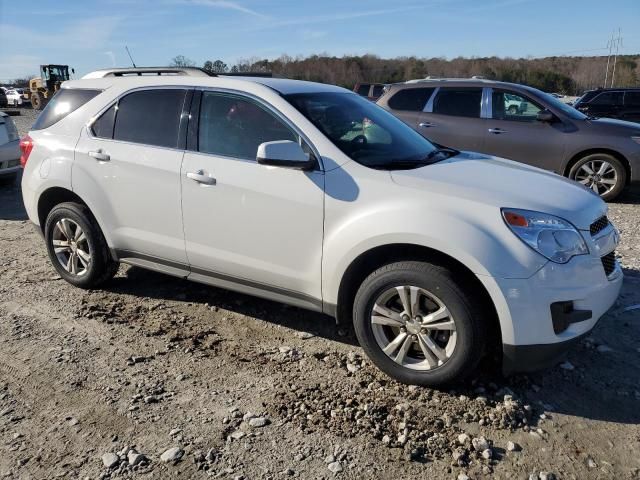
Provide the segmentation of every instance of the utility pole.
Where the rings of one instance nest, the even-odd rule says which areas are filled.
[[[606,70],[605,73],[604,87],[605,89],[607,85],[609,68],[611,55],[612,54],[613,42],[614,34],[612,33],[611,37],[608,42],[607,45],[608,50],[609,50],[607,58]]]
[[[621,30],[619,27],[618,32],[618,36],[614,39],[615,45],[615,51],[614,58],[612,75],[611,82],[611,86],[613,89],[614,84],[615,72],[616,67],[617,57],[619,53],[619,50],[622,45],[622,41]]]

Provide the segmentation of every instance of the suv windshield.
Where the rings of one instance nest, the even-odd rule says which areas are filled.
[[[364,98],[351,93],[320,92],[320,93],[291,94],[284,96],[288,101],[325,134],[328,139],[350,158],[363,165],[372,168],[399,169],[420,166],[440,160],[432,153],[439,149],[396,117]],[[449,156],[454,153],[449,150]]]

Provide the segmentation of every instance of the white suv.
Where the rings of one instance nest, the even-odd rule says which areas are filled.
[[[340,87],[282,79],[176,75],[104,76],[65,82],[22,142],[24,173],[21,187],[29,217],[43,233],[52,264],[65,280],[81,288],[94,288],[113,277],[121,262],[326,313],[343,322],[353,322],[361,346],[379,368],[401,382],[438,386],[470,375],[484,354],[500,346],[506,371],[527,371],[556,361],[569,345],[588,333],[617,298],[623,278],[614,253],[619,234],[608,220],[606,203],[586,188],[552,173],[502,159],[437,147],[380,107]]]

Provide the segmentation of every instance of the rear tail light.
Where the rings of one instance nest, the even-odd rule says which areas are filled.
[[[21,139],[19,145],[21,151],[20,164],[23,168],[25,167],[34,145],[33,141],[29,135],[27,135]]]

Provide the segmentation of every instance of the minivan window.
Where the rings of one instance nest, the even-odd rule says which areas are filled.
[[[243,159],[256,160],[258,146],[263,142],[286,140],[298,142],[298,136],[278,118],[272,113],[251,100],[239,96],[212,92],[203,92],[200,109],[198,140],[198,151],[213,154]]]
[[[391,169],[398,168],[412,168],[425,165],[431,154],[436,151],[436,147],[410,127],[387,111],[360,96],[350,93],[319,92],[315,93],[293,94],[285,95],[285,99],[290,103],[308,119],[337,147],[351,159],[367,167]]]
[[[422,111],[435,89],[433,88],[406,88],[401,90],[400,90],[389,99],[388,104],[391,109],[409,111]]]
[[[627,91],[624,95],[624,104],[627,106],[631,106],[640,107],[640,91]]]
[[[119,100],[115,120],[113,139],[118,140],[155,146],[173,148],[178,148],[180,118],[182,111],[186,93],[185,89],[153,89],[133,92],[127,95]]]
[[[492,95],[492,119],[499,120],[532,122],[537,120],[537,114],[541,111],[540,107],[528,98],[512,92],[494,89]]]
[[[434,98],[433,113],[455,116],[475,118],[480,118],[482,95],[482,88],[441,88]]]
[[[593,99],[590,103],[593,105],[623,105],[623,92],[616,91],[614,92],[604,92],[599,95]]]
[[[31,129],[38,130],[47,128],[58,122],[71,113],[84,105],[99,94],[102,90],[88,89],[69,89],[65,88],[58,91],[51,99],[36,120]]]

